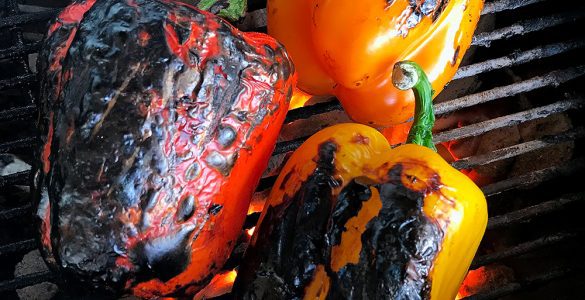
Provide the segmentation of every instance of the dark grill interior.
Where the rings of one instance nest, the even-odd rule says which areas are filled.
[[[470,287],[465,299],[572,299],[581,294],[580,288],[585,281],[585,262],[579,258],[585,247],[580,243],[585,228],[582,218],[585,194],[579,179],[584,178],[583,137],[585,133],[582,115],[583,107],[585,64],[585,32],[576,29],[584,28],[585,7],[568,2],[563,4],[549,0],[501,0],[487,2],[472,46],[454,80],[436,100],[435,110],[438,115],[435,139],[442,154],[455,157],[452,164],[477,179],[488,199],[490,214],[488,229],[471,269],[476,270],[469,282],[479,282],[479,287]],[[35,297],[17,290],[44,282],[59,281],[39,262],[22,264],[23,256],[37,248],[36,233],[31,225],[31,206],[28,188],[30,173],[26,166],[33,162],[32,150],[36,142],[34,134],[38,88],[35,63],[39,42],[46,30],[46,23],[68,1],[50,1],[52,8],[42,1],[20,0],[0,0],[0,299]],[[323,127],[348,120],[336,99],[327,99],[290,111],[267,176],[262,180],[254,201],[261,203],[288,153],[296,148],[310,135]],[[266,31],[265,1],[250,1],[251,12],[238,26],[248,30]],[[47,296],[52,288],[45,285],[36,290],[38,294]],[[253,227],[258,213],[249,215],[248,228]],[[237,252],[230,261],[231,269],[237,264]],[[66,297],[62,288],[55,298]]]

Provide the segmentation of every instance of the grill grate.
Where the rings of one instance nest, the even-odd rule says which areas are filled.
[[[583,112],[583,88],[575,82],[585,76],[585,58],[577,53],[585,47],[585,36],[580,32],[570,33],[570,28],[581,28],[585,14],[585,7],[555,6],[552,0],[499,0],[487,2],[484,8],[482,23],[493,23],[495,27],[482,30],[474,36],[472,53],[457,73],[453,85],[466,80],[481,82],[481,92],[474,88],[462,92],[450,86],[440,95],[434,108],[441,120],[478,107],[485,110],[498,106],[512,106],[512,112],[490,115],[489,119],[458,127],[439,130],[434,139],[436,144],[468,139],[508,128],[562,115],[572,116],[573,127],[560,133],[520,141],[513,145],[462,158],[452,163],[457,169],[465,169],[486,167],[569,143],[574,146],[574,153],[580,153],[585,129],[578,115]],[[574,256],[576,250],[585,250],[576,246],[583,233],[582,227],[570,223],[571,208],[584,203],[585,195],[581,190],[571,190],[567,178],[582,175],[585,165],[585,158],[574,154],[568,161],[499,179],[482,187],[490,206],[490,215],[486,237],[472,265],[472,269],[493,264],[505,263],[519,273],[514,282],[505,283],[486,293],[473,295],[465,299],[494,299],[513,294],[525,296],[540,286],[554,283],[569,276],[577,276],[584,266],[576,263],[568,264],[559,257],[551,259],[550,266],[540,265],[532,268],[532,274],[521,274],[532,257],[547,257],[539,254],[547,250]],[[55,15],[60,9],[48,8],[32,12],[22,12],[17,0],[0,0],[5,9],[0,14],[0,71],[9,75],[0,74],[0,154],[11,153],[21,156],[27,163],[31,163],[31,148],[37,143],[31,132],[36,114],[35,97],[38,83],[30,61],[39,48],[39,33],[44,33],[46,21]],[[339,102],[334,97],[322,102],[288,112],[283,136],[291,137],[277,144],[273,160],[277,161],[301,145],[309,136],[321,127],[337,122],[342,114]],[[4,271],[6,260],[19,261],[25,253],[37,247],[31,234],[5,239],[0,231],[0,298],[13,296],[16,289],[58,279],[50,272],[42,271],[15,277],[11,275],[13,266]],[[2,195],[17,185],[26,185],[30,177],[30,171],[20,171],[10,174],[0,173],[0,225],[13,224],[28,219],[31,213],[31,205],[27,197],[12,199]],[[544,222],[555,223],[548,231],[529,233],[499,248],[491,244],[493,236],[523,232]],[[239,26],[245,29],[266,30],[266,8],[251,11]],[[263,178],[258,188],[257,198],[262,198],[275,180],[275,175]],[[308,128],[300,134],[286,134],[302,125],[317,120],[320,126],[303,126]],[[251,228],[258,217],[258,213],[250,215],[247,225]],[[9,132],[3,128],[22,126],[22,132]],[[4,64],[17,67],[6,72],[2,69]],[[573,252],[562,252],[564,247],[568,247]],[[528,98],[530,105],[523,104]]]

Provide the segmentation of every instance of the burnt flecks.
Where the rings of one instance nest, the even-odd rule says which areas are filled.
[[[455,65],[457,62],[458,57],[460,50],[460,46],[456,46],[458,47],[456,48],[451,62],[451,66],[455,66]]]
[[[247,252],[235,286],[237,298],[249,299],[302,298],[305,289],[311,281],[317,265],[323,265],[331,282],[327,299],[428,299],[430,295],[430,271],[443,239],[443,234],[436,223],[426,217],[422,210],[424,195],[405,187],[401,182],[402,167],[399,163],[388,172],[388,177],[381,181],[374,181],[366,177],[355,178],[345,186],[337,197],[333,198],[326,178],[319,177],[317,171],[307,179],[296,194],[276,207],[269,207],[262,223],[258,229],[257,241]],[[349,263],[336,272],[331,269],[332,248],[341,244],[341,238],[348,220],[357,215],[365,202],[372,197],[372,188],[378,191],[382,205],[379,214],[369,221],[361,237],[361,248],[358,264]]]
[[[217,215],[221,210],[223,207],[222,205],[216,204],[212,204],[208,211],[209,213],[213,215]]]
[[[449,1],[450,0],[425,0],[421,1],[417,0],[409,0],[410,7],[411,13],[406,22],[407,28],[413,28],[420,23],[423,17],[431,17],[434,22],[442,12]]]
[[[277,207],[269,206],[266,214],[259,229],[257,243],[247,250],[246,257],[241,265],[235,290],[238,298],[249,299],[292,299],[302,296],[304,288],[310,281],[317,265],[322,264],[325,260],[322,251],[325,247],[325,241],[323,235],[327,227],[332,201],[332,187],[329,183],[333,174],[335,153],[338,147],[332,140],[320,145],[317,158],[317,167],[304,183],[297,193]]]
[[[250,148],[247,138],[275,121],[267,117],[287,107],[273,86],[288,86],[291,67],[284,50],[275,43],[271,43],[273,60],[264,58],[265,47],[250,44],[243,35],[221,20],[172,1],[142,0],[80,0],[73,3],[76,9],[66,9],[52,25],[40,53],[41,93],[39,127],[44,145],[38,152],[39,183],[34,194],[39,204],[43,188],[48,192],[50,205],[41,206],[51,212],[39,215],[41,226],[51,224],[45,243],[46,257],[53,257],[51,266],[62,270],[76,280],[84,280],[115,289],[153,278],[165,280],[180,274],[190,263],[192,241],[208,221],[208,213],[217,214],[222,204],[207,211],[237,162],[239,150]],[[182,286],[196,283],[203,278],[193,278],[193,282],[181,282]],[[210,182],[219,188],[202,190]]]

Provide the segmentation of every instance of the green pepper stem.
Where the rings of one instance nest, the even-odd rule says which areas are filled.
[[[227,19],[231,21],[236,21],[245,15],[247,4],[247,0],[228,0],[228,5],[226,8],[222,8],[217,14],[219,16]],[[213,5],[217,3],[220,0],[196,0],[195,3],[199,9],[209,11]],[[216,13],[214,10],[212,13]]]
[[[401,90],[407,90],[412,89],[415,97],[415,111],[413,124],[409,132],[407,143],[410,143],[424,146],[436,151],[436,148],[433,142],[432,129],[434,125],[435,119],[432,102],[432,98],[433,92],[431,84],[423,70],[417,63],[410,61],[400,61],[394,65],[392,76],[392,81],[395,87]]]

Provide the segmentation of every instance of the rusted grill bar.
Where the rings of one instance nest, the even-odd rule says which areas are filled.
[[[544,283],[570,275],[578,271],[582,271],[582,268],[574,267],[566,267],[550,271],[544,272],[541,274],[529,277],[518,282],[515,282],[493,290],[488,293],[484,294],[475,295],[461,299],[464,300],[484,300],[497,299],[501,297],[530,287],[537,286]]]
[[[17,242],[2,246],[0,246],[0,256],[2,255],[14,253],[18,252],[22,252],[34,250],[37,246],[36,241],[33,239],[28,239],[26,240]]]
[[[20,107],[7,110],[3,111],[0,111],[0,122],[12,120],[22,120],[29,119],[33,117],[37,110],[35,106],[33,105],[27,105],[29,106]]]
[[[44,282],[50,282],[56,278],[55,274],[49,271],[43,271],[45,272],[40,272],[21,276],[12,280],[6,281],[0,281],[0,292],[19,289],[20,288],[37,284]]]
[[[0,81],[0,90],[2,90],[15,87],[23,84],[32,82],[36,79],[34,75],[30,74],[19,76],[18,77]]]
[[[585,200],[585,193],[578,193],[576,194],[566,195],[558,199],[544,202],[539,204],[505,214],[489,218],[487,230],[492,230],[527,221],[533,218],[560,210],[576,202]]]
[[[581,10],[576,10],[574,11],[561,13],[550,16],[542,17],[534,19],[526,20],[517,23],[510,26],[499,29],[489,32],[480,33],[475,36],[472,41],[472,45],[479,46],[489,47],[493,41],[507,40],[507,39],[528,33],[539,31],[560,25],[575,22],[585,16],[585,11]]]
[[[529,121],[547,117],[554,114],[567,111],[571,109],[576,109],[583,106],[583,99],[572,99],[570,100],[563,100],[552,104],[505,116],[496,118],[482,122],[442,132],[435,134],[433,141],[436,144],[449,141],[461,139],[482,134],[497,129],[517,125]]]
[[[36,52],[40,49],[41,42],[34,42],[36,43],[20,46],[15,46],[8,48],[0,50],[0,59],[9,59]]]
[[[565,177],[573,174],[581,170],[585,167],[585,158],[578,158],[560,165],[559,165],[533,172],[525,175],[517,176],[482,187],[483,193],[488,197],[508,190],[524,188],[538,184],[556,177],[565,176]]]
[[[484,7],[482,11],[482,15],[492,14],[498,12],[517,9],[526,6],[533,4],[544,2],[546,0],[501,0],[485,3]]]
[[[31,204],[29,203],[25,205],[20,207],[8,209],[6,210],[0,211],[0,221],[5,221],[17,218],[22,217],[30,213],[31,208]]]
[[[31,23],[48,20],[54,17],[61,9],[50,9],[42,12],[23,14],[19,14],[7,17],[0,19],[0,29],[19,26]]]
[[[544,75],[533,77],[523,81],[473,94],[436,104],[434,108],[436,114],[441,115],[453,112],[464,108],[469,107],[499,99],[517,95],[526,92],[535,90],[546,87],[554,86],[558,86],[564,83],[579,77],[585,75],[585,65],[575,66],[564,69],[552,71]]]
[[[328,112],[342,109],[341,105],[334,97],[331,101],[320,103],[314,104],[310,106],[302,107],[294,109],[288,112],[287,117],[286,115],[285,123],[291,123],[298,120],[305,119],[315,115],[322,114]]]
[[[13,173],[8,175],[2,176],[0,176],[0,187],[2,187],[6,185],[27,185],[30,174],[30,171],[23,171],[21,172]]]
[[[7,151],[15,149],[17,148],[21,148],[32,147],[34,146],[36,142],[36,138],[32,137],[28,137],[20,139],[17,140],[4,143],[0,143],[0,153],[9,152]]]
[[[477,257],[473,262],[470,269],[475,269],[493,262],[520,255],[545,247],[573,239],[579,236],[577,233],[571,232],[563,232],[551,235],[527,242],[519,244],[509,249],[503,251],[492,253]]]
[[[463,158],[452,163],[452,166],[460,170],[463,169],[469,169],[474,167],[491,163],[514,157],[530,152],[538,150],[565,142],[575,140],[585,136],[585,128],[582,127],[577,129],[568,131],[557,135],[547,136],[542,138],[527,142],[496,150],[486,154],[473,156],[474,157]]]
[[[453,79],[459,79],[473,76],[479,74],[507,67],[514,66],[553,56],[565,53],[567,52],[585,47],[585,40],[572,40],[570,41],[540,46],[530,50],[517,53],[513,53],[506,56],[488,60],[483,62],[473,64],[461,67],[457,72]]]

